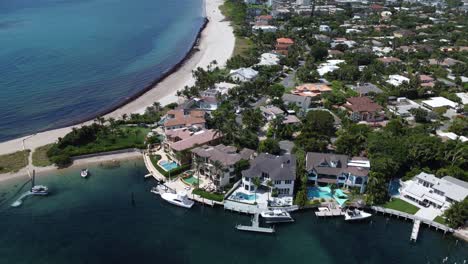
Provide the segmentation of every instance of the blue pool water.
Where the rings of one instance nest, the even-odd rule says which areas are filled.
[[[340,206],[344,204],[348,199],[347,200],[347,195],[340,189],[336,189],[335,191],[335,195],[332,195],[330,187],[321,187],[313,186],[315,187],[310,187],[308,190],[308,199],[311,200],[317,198],[322,198],[326,199],[333,198],[337,201]]]
[[[162,160],[164,161],[160,161],[159,164],[160,165],[167,171],[170,171],[179,167],[177,163],[173,161],[172,161]]]
[[[0,142],[23,135],[30,134],[42,130],[68,125],[87,118],[92,118],[97,114],[114,107],[140,91],[181,61],[190,48],[203,22],[202,0],[179,0],[175,1],[157,0],[24,0],[0,0],[0,111],[3,115],[0,119]]]
[[[256,194],[249,194],[251,195],[242,192],[238,192],[231,198],[234,198],[236,200],[243,200],[252,201],[256,199]]]

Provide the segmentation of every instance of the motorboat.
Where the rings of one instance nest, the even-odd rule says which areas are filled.
[[[187,193],[185,192],[181,192],[175,193],[167,192],[161,194],[161,198],[170,203],[174,205],[175,205],[186,208],[190,208],[193,206],[194,202],[194,201],[188,199]]]
[[[318,207],[318,211],[321,212],[330,212],[330,209],[327,207]]]
[[[289,222],[293,222],[294,220],[288,212],[282,210],[278,210],[276,209],[274,210],[270,210],[261,212],[260,215],[264,218],[266,223],[274,223]]]
[[[86,178],[88,176],[89,172],[90,171],[86,168],[87,169],[82,169],[80,175],[81,173],[81,177]]]
[[[356,209],[352,210],[353,209],[349,209],[345,211],[345,219],[346,221],[359,220],[365,219],[370,217],[372,214],[364,212],[364,211]]]
[[[32,195],[42,195],[40,196],[48,195],[48,188],[46,186],[40,185],[36,185],[32,187],[30,192],[31,192]]]
[[[168,192],[169,188],[163,184],[158,184],[158,185],[152,188],[150,192],[151,192],[155,194],[160,194]]]

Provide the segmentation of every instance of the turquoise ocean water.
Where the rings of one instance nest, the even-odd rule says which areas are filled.
[[[100,112],[113,107],[140,91],[180,61],[189,50],[203,22],[203,13],[202,0],[13,0],[0,0],[0,111],[2,115],[0,119],[0,141],[39,131],[69,124],[85,118],[89,118]]]
[[[87,180],[79,177],[79,169],[69,169],[43,177],[38,177],[38,184],[47,184],[53,193],[48,197],[29,197],[21,208],[11,208],[9,205],[27,179],[17,179],[0,184],[0,264],[36,263],[58,264],[69,263],[187,263],[261,263],[360,264],[412,264],[442,263],[443,258],[448,257],[447,263],[461,263],[468,258],[468,245],[452,237],[425,227],[421,228],[418,243],[409,243],[412,222],[378,216],[373,216],[370,221],[349,223],[340,218],[319,219],[310,211],[294,213],[295,223],[277,226],[275,235],[265,235],[241,232],[234,229],[235,224],[246,224],[251,220],[248,216],[198,205],[189,210],[170,205],[148,191],[155,185],[153,180],[144,180],[143,176],[147,173],[142,161],[129,161],[122,164],[120,168],[108,169],[96,166],[90,167],[91,175]]]

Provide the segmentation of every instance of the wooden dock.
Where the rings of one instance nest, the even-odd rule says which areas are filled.
[[[273,233],[275,232],[274,228],[266,227],[260,227],[259,224],[259,214],[255,214],[252,219],[252,224],[251,226],[239,225],[236,226],[236,229],[243,231],[257,232],[264,233]]]
[[[410,240],[416,242],[417,240],[418,235],[421,221],[419,220],[415,220],[413,225],[412,232],[410,238]]]

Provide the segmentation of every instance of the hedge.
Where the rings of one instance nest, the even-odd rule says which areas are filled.
[[[200,196],[207,199],[216,201],[221,202],[224,200],[224,196],[223,194],[219,194],[207,192],[201,189],[197,189],[199,188],[195,189],[194,189],[192,193]]]
[[[190,164],[186,164],[174,169],[167,171],[160,167],[158,163],[158,161],[160,161],[162,157],[159,155],[152,155],[150,158],[150,159],[155,167],[161,174],[167,178],[174,178],[180,174],[190,169],[191,167],[191,165]]]

